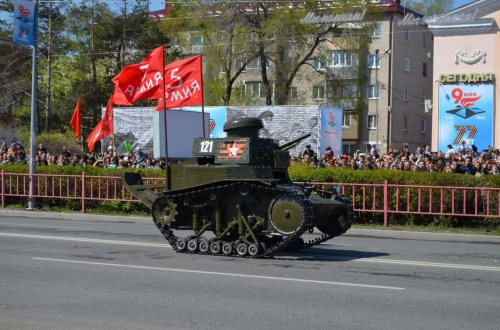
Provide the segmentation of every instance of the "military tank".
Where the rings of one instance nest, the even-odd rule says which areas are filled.
[[[313,186],[298,185],[291,182],[287,170],[290,165],[290,156],[288,150],[311,134],[305,135],[281,145],[269,138],[259,138],[259,132],[264,126],[260,118],[246,117],[225,122],[223,130],[227,133],[227,138],[195,138],[192,149],[193,157],[178,165],[167,166],[166,183],[145,185],[140,173],[123,173],[123,184],[131,193],[150,209],[155,224],[175,251],[180,252],[245,257],[266,257],[283,250],[299,251],[343,234],[350,228],[354,213],[350,200],[340,193],[338,187],[327,190],[317,189]],[[315,226],[324,234],[306,243],[300,236],[307,231],[312,232]],[[173,231],[186,233],[182,236],[176,236]]]

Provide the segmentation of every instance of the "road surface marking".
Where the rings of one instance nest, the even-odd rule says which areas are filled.
[[[275,277],[254,275],[230,273],[214,272],[193,270],[168,268],[158,267],[140,266],[120,264],[105,263],[70,260],[46,258],[32,258],[33,260],[37,260],[59,262],[80,264],[89,265],[120,267],[138,269],[156,270],[173,272],[197,274],[214,275],[233,277],[238,277],[269,280],[281,281],[296,282],[316,284],[336,285],[345,286],[349,286],[380,289],[395,290],[405,290],[405,288],[400,287],[380,286],[374,285],[358,284],[339,282],[335,282],[303,279]]]
[[[93,230],[93,228],[76,227],[62,226],[41,225],[27,224],[9,223],[0,223],[0,225],[7,225],[20,226],[39,227],[58,228],[74,229],[78,229]]]
[[[328,256],[306,253],[298,253],[291,256],[281,255],[277,254],[276,258],[282,260],[294,260],[310,258],[340,261],[364,262],[388,264],[418,266],[448,268],[491,271],[500,271],[500,267],[459,264],[438,263],[400,260],[396,260],[376,258],[366,258],[352,257]],[[27,234],[5,233],[0,232],[0,236],[42,239],[84,242],[110,244],[123,245],[142,246],[166,248],[171,248],[170,244],[164,244],[140,242],[124,241],[82,238],[70,237],[35,235]]]
[[[168,248],[171,248],[169,244],[148,243],[142,242],[121,241],[113,240],[94,239],[84,238],[68,237],[56,236],[34,235],[27,234],[5,233],[0,233],[0,236],[15,237],[27,238],[44,239],[54,240],[69,241],[86,242],[97,243],[110,244],[123,245],[144,246]]]

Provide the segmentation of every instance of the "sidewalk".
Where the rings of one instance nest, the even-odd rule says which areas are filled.
[[[500,244],[500,236],[476,235],[445,233],[440,233],[405,231],[397,231],[389,229],[385,230],[361,229],[351,228],[344,236],[401,239],[430,240],[457,242],[471,242],[494,243]],[[36,210],[36,211],[12,209],[0,209],[0,217],[10,217],[33,218],[44,219],[67,220],[92,221],[99,222],[111,222],[130,223],[152,225],[153,223],[151,217],[131,216],[121,216],[103,215],[84,213],[68,213],[48,212]],[[314,233],[321,234],[315,227]]]

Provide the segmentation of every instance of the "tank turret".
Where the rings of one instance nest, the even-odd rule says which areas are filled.
[[[337,236],[349,229],[354,214],[351,203],[346,197],[334,191],[317,193],[291,182],[287,170],[290,165],[290,156],[287,149],[309,136],[309,133],[279,146],[272,138],[259,138],[259,132],[264,126],[259,118],[245,117],[225,122],[224,129],[228,136],[224,138],[194,138],[192,151],[193,156],[182,164],[169,166],[169,191],[166,184],[144,185],[139,173],[125,173],[122,179],[126,188],[151,209],[154,222],[176,252],[183,252],[260,257],[267,256],[284,249],[299,249],[306,248]],[[324,233],[322,237],[311,242],[304,242],[300,236],[316,227]],[[190,235],[183,237],[174,236],[174,230],[186,229],[191,231]],[[209,231],[212,237],[205,237]]]

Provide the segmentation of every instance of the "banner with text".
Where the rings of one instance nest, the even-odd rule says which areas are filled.
[[[320,111],[321,114],[320,127],[321,155],[325,153],[327,147],[331,147],[331,148],[334,153],[334,155],[338,155],[342,153],[342,127],[343,109],[339,108],[332,108],[324,106],[321,106]]]
[[[444,151],[448,150],[447,146],[451,145],[456,149],[463,139],[469,146],[475,145],[479,151],[488,148],[489,145],[493,145],[494,99],[494,88],[493,84],[459,84],[447,85],[443,84],[439,86],[438,113],[438,151]]]
[[[31,1],[23,0],[16,0],[14,4],[14,36],[13,40],[15,44],[16,43],[23,44],[33,46],[34,44],[35,8],[35,3]]]

